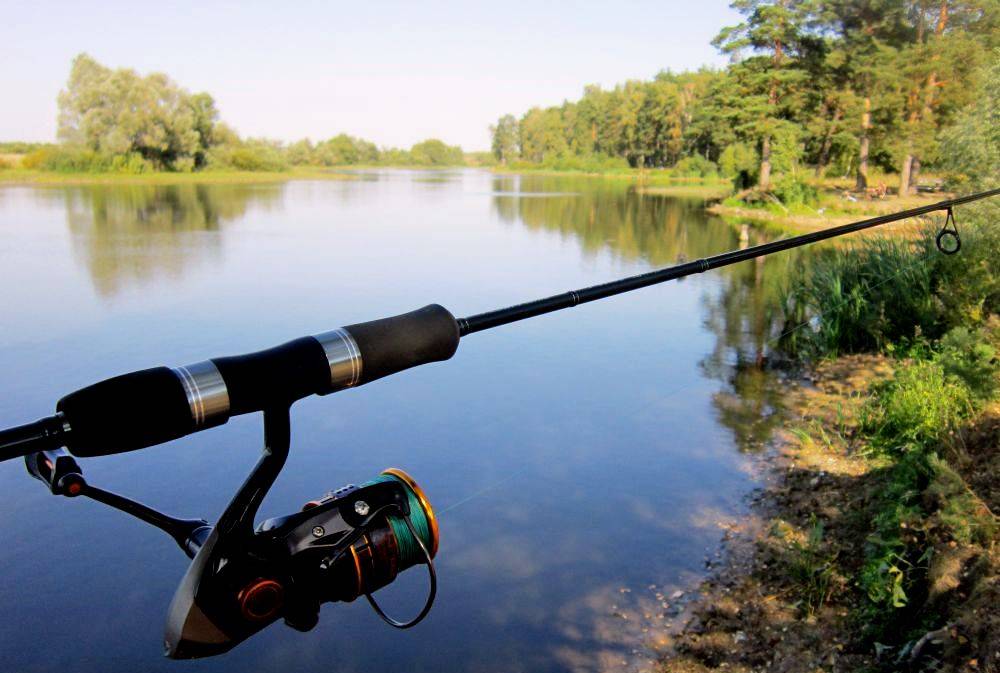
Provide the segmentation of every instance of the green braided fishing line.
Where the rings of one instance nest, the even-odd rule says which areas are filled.
[[[428,519],[418,497],[406,482],[390,474],[381,474],[365,485],[395,481],[402,484],[407,495],[411,522],[415,530],[430,553],[434,544]],[[408,567],[424,560],[424,555],[418,543],[401,517],[388,514],[387,518],[397,541],[402,567]]]

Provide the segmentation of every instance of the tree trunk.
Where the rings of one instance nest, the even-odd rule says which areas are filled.
[[[870,139],[869,134],[871,126],[871,99],[867,95],[864,99],[864,107],[862,115],[861,131],[861,135],[859,143],[859,161],[856,178],[856,190],[861,191],[867,189],[868,183],[868,168]]]
[[[770,186],[771,162],[771,141],[770,136],[765,136],[762,141],[760,169],[759,173],[758,188],[763,191],[767,190]]]
[[[900,173],[900,183],[898,191],[898,195],[901,197],[908,196],[910,189],[910,177],[913,155],[907,152],[903,160]]]
[[[834,109],[831,121],[824,136],[821,146],[815,171],[816,178],[820,178],[829,162],[829,156],[832,145],[832,138],[842,115],[842,112],[839,107]]]
[[[911,161],[911,167],[909,179],[908,192],[911,193],[916,193],[918,185],[921,164],[919,156],[914,156]]]

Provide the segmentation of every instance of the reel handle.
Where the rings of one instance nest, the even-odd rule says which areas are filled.
[[[214,359],[178,368],[159,367],[133,372],[102,381],[65,396],[57,404],[58,415],[29,426],[0,432],[0,440],[11,434],[10,442],[0,441],[0,461],[63,445],[77,457],[108,455],[152,446],[227,422],[229,417],[287,405],[313,394],[323,395],[363,384],[418,365],[449,359],[456,350],[460,339],[458,325],[452,314],[439,305],[430,305],[405,314],[352,325],[318,335],[303,337],[263,351]]]
[[[52,494],[73,497],[80,495],[86,485],[81,469],[72,456],[64,449],[58,449],[38,452],[25,457],[26,468],[30,475],[45,484]]]

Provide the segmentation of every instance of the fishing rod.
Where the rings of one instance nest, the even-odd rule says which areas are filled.
[[[290,406],[300,399],[359,386],[419,365],[451,359],[463,337],[492,328],[710,270],[937,211],[947,211],[945,223],[936,236],[936,247],[947,255],[960,251],[961,241],[954,218],[954,206],[1000,195],[998,188],[700,259],[459,319],[437,303],[407,313],[300,338],[259,352],[216,358],[175,368],[159,367],[119,375],[70,393],[56,403],[56,414],[28,424],[0,431],[0,461],[23,457],[29,472],[57,495],[90,498],[127,513],[168,533],[192,560],[168,610],[164,651],[171,658],[203,657],[223,653],[279,618],[294,628],[307,631],[316,624],[322,602],[351,601],[364,594],[379,616],[396,628],[410,628],[428,614],[437,591],[433,560],[440,542],[437,522],[428,498],[408,473],[391,468],[359,486],[349,485],[306,503],[301,512],[252,525],[260,505],[284,464],[290,445]],[[261,458],[214,526],[202,519],[179,519],[87,483],[75,458],[104,456],[146,448],[226,423],[232,416],[263,411],[264,449]],[[384,613],[372,594],[415,565],[427,565],[430,592],[421,611],[409,621],[396,621]]]

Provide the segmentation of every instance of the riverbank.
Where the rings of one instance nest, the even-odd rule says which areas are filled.
[[[824,362],[798,383],[790,383],[785,396],[789,421],[766,460],[767,480],[748,517],[726,541],[726,559],[704,583],[691,607],[691,617],[674,641],[661,669],[665,673],[768,670],[789,672],[884,670],[1000,670],[1000,556],[995,548],[1000,490],[1000,402],[993,402],[960,427],[919,480],[919,492],[899,494],[906,464],[876,451],[863,428],[872,390],[877,396],[905,363],[878,355],[855,355]]]
[[[778,203],[751,206],[733,198],[725,199],[707,206],[707,211],[734,223],[750,223],[775,234],[801,234],[877,216],[926,205],[952,197],[952,194],[942,192],[917,194],[901,198],[893,195],[878,199],[868,199],[844,192],[827,192],[822,195],[820,203],[813,207],[804,206],[786,207]]]

